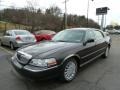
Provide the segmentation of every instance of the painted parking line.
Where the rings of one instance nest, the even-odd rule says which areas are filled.
[[[0,49],[6,52],[11,55],[15,54],[13,52],[2,47],[0,47]]]

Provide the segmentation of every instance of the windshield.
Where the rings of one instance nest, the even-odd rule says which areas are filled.
[[[82,42],[85,32],[81,30],[82,31],[78,30],[65,30],[58,33],[58,34],[53,37],[52,41],[65,42]]]
[[[23,30],[24,31],[14,31],[15,35],[30,35],[31,33],[27,31]]]

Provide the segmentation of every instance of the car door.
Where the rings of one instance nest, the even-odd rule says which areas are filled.
[[[96,56],[100,55],[100,54],[104,53],[105,49],[106,49],[107,45],[106,41],[105,41],[103,33],[100,31],[94,31],[95,35],[96,49]]]
[[[95,41],[95,36],[92,30],[88,31],[86,31],[86,33],[83,46],[83,50],[81,52],[80,50],[80,54],[82,61],[82,63],[84,63],[92,59],[92,57],[93,59],[95,54],[93,53],[96,51],[95,48],[95,44],[94,39]],[[94,40],[89,42],[88,41],[88,40]]]

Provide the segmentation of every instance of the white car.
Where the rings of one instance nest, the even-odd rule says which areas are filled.
[[[28,31],[26,30],[10,30],[6,31],[2,37],[0,39],[0,45],[5,45],[10,46],[11,49],[14,49],[20,47],[24,45],[36,43],[36,40],[34,35]]]

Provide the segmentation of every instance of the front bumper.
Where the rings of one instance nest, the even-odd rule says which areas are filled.
[[[27,78],[32,79],[41,79],[39,80],[47,79],[59,76],[61,71],[61,66],[57,66],[47,69],[41,69],[41,68],[28,65],[22,66],[24,65],[22,65],[16,60],[12,60],[12,64],[16,71],[21,75]]]

